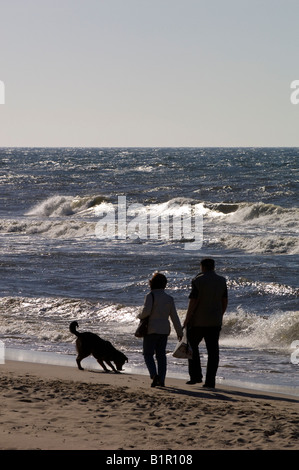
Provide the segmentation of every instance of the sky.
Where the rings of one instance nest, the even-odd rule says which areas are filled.
[[[0,0],[0,83],[4,84],[5,103],[0,105],[0,147],[214,147],[299,146],[299,104],[291,103],[291,83],[299,78],[299,27],[299,0]]]

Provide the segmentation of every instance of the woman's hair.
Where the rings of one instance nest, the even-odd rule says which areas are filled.
[[[167,284],[167,280],[166,276],[160,273],[155,273],[152,278],[149,282],[150,284],[151,290],[156,289],[165,289],[165,288]]]

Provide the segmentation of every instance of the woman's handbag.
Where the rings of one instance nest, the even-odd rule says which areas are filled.
[[[188,359],[192,359],[193,355],[192,349],[187,339],[187,337],[186,330],[184,330],[183,338],[177,344],[175,349],[173,353],[173,357],[177,358]]]
[[[139,324],[135,332],[135,336],[138,338],[140,338],[144,337],[147,333],[148,329],[149,317],[145,317],[147,318],[142,319]]]
[[[148,328],[149,319],[150,315],[149,316],[143,319],[141,319],[139,324],[135,332],[135,336],[138,338],[142,338],[143,337],[147,334]],[[154,304],[154,296],[152,292],[151,292],[153,298],[153,302]],[[151,305],[153,306],[153,304]]]

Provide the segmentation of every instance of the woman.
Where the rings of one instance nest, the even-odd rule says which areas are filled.
[[[181,324],[175,306],[173,298],[164,292],[167,283],[167,279],[162,273],[156,273],[149,282],[150,284],[151,292],[146,295],[143,309],[138,316],[139,320],[149,316],[148,332],[143,341],[143,352],[145,363],[148,369],[152,382],[151,387],[160,386],[164,387],[167,366],[166,351],[167,340],[171,330],[169,319],[170,316],[179,340],[183,335]],[[154,358],[154,354],[156,355],[157,367]]]

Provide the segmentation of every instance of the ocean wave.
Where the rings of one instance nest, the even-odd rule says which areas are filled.
[[[174,198],[163,204],[157,204],[157,208],[160,212],[165,209],[174,211],[184,206],[192,207],[197,206],[200,212],[206,220],[213,219],[213,223],[236,225],[244,224],[255,225],[262,227],[271,227],[275,226],[281,228],[282,224],[285,229],[299,227],[299,208],[295,207],[289,208],[278,206],[274,204],[269,204],[261,202],[254,203],[248,202],[239,202],[241,203],[225,202],[213,203],[206,201],[199,201],[195,199],[187,198]]]
[[[285,228],[290,227],[298,226],[299,220],[299,208],[285,208],[272,204],[267,204],[260,202],[256,203],[241,203],[237,205],[224,205],[224,210],[222,204],[218,205],[218,208],[214,207],[214,209],[224,213],[226,222],[235,224],[242,223],[258,223],[260,225],[274,225],[279,227],[282,223]]]
[[[224,215],[236,212],[240,207],[240,205],[235,203],[227,203],[223,202],[217,203],[207,203],[209,202],[205,203],[206,208],[213,213],[214,212],[218,213],[218,215]]]
[[[216,243],[221,245],[230,250],[236,250],[248,253],[261,254],[288,254],[292,255],[299,254],[299,241],[298,236],[268,235],[254,235],[249,234],[245,235],[229,235],[223,236],[211,241],[211,244]]]
[[[295,298],[299,297],[299,288],[294,287],[273,282],[269,282],[253,281],[243,277],[239,277],[241,278],[229,279],[227,280],[227,284],[229,289],[236,291],[242,291],[244,295],[245,290],[249,293],[250,297],[253,293],[259,296],[264,295],[270,295],[287,297],[291,298],[291,297]]]
[[[204,217],[205,241],[207,246],[219,245],[224,246],[227,250],[258,254],[290,254],[294,255],[299,253],[299,240],[298,236],[299,218],[299,208],[285,208],[271,204],[260,203],[223,204],[225,203],[213,204],[204,204],[209,208]],[[209,235],[210,219],[213,225],[213,231]],[[219,217],[214,217],[216,212]]]
[[[62,298],[40,297],[33,298],[29,297],[2,297],[0,300],[0,309],[2,326],[5,325],[4,317],[9,320],[14,318],[23,320],[23,321],[36,319],[36,321],[67,322],[73,320],[81,320],[83,325],[88,324],[93,328],[97,321],[105,322],[130,323],[136,321],[137,311],[136,307],[122,305],[120,304],[92,301],[84,299]]]
[[[294,311],[284,312],[274,312],[270,315],[266,316],[248,313],[239,306],[234,312],[225,314],[222,328],[221,339],[222,344],[228,346],[245,348],[274,350],[278,349],[286,352],[290,350],[292,342],[299,339],[299,312]]]
[[[109,197],[101,195],[74,196],[54,195],[40,202],[26,212],[24,215],[34,217],[67,217],[75,215],[83,215],[90,214],[95,215],[103,209],[103,213],[110,210],[118,211],[118,200],[108,203]],[[177,197],[160,203],[142,204],[132,200],[126,197],[126,206],[127,216],[133,206],[135,213],[147,211],[151,216],[156,217],[163,215],[168,215],[172,216],[184,214],[188,210],[196,206],[200,214],[215,217],[222,215],[222,212],[227,213],[231,212],[240,206],[233,204],[221,204],[213,206],[193,199],[181,197]]]
[[[133,338],[133,332],[138,321],[136,317],[139,310],[135,307],[116,304],[109,304],[102,302],[94,302],[83,299],[54,298],[4,297],[0,299],[0,338],[7,347],[32,347],[33,349],[63,352],[73,351],[74,336],[69,331],[69,323],[75,319],[79,324],[79,331],[91,331],[98,334],[105,339],[120,343],[126,331],[125,338]],[[120,349],[124,347],[123,343],[119,345]]]
[[[272,204],[268,204],[260,202],[256,203],[243,202],[237,203],[229,203],[223,202],[215,203],[211,203],[207,201],[201,201],[191,198],[178,197],[158,203],[149,203],[135,205],[136,202],[126,198],[127,210],[134,202],[134,210],[138,211],[138,205],[141,212],[145,210],[156,216],[161,216],[162,214],[173,215],[183,213],[184,209],[188,209],[196,207],[203,216],[214,218],[221,217],[221,222],[225,221],[229,223],[248,222],[260,219],[264,225],[267,221],[277,223],[283,221],[292,225],[299,222],[299,208],[286,208]],[[25,215],[37,217],[68,217],[77,214],[83,215],[87,212],[92,212],[94,215],[96,210],[102,205],[105,210],[109,207],[114,210],[118,209],[117,202],[108,204],[110,197],[102,195],[94,195],[80,196],[72,197],[74,196],[55,195],[43,200],[27,211]]]
[[[95,221],[93,221],[95,215],[94,211],[96,207],[106,203],[107,198],[100,195],[91,195],[89,196],[53,196],[44,200],[28,210],[24,216],[13,219],[2,219],[0,222],[0,232],[5,233],[16,233],[30,235],[41,235],[52,239],[57,238],[65,239],[70,238],[74,238],[95,237]]]
[[[39,346],[47,345],[51,348],[51,343],[58,349],[61,342],[63,345],[73,343],[74,339],[70,334],[68,328],[70,321],[74,320],[78,321],[80,331],[93,331],[101,335],[115,337],[117,342],[117,336],[120,332],[125,341],[132,341],[135,328],[138,321],[136,318],[140,307],[121,304],[94,302],[83,299],[11,297],[0,298],[0,338],[5,342],[22,345],[30,343]],[[226,346],[246,348],[289,351],[292,342],[299,339],[299,312],[293,311],[282,312],[277,311],[267,315],[248,313],[243,308],[239,307],[233,311],[225,314],[221,336],[221,343]],[[184,318],[185,312],[179,312],[180,318]]]
[[[130,200],[126,198],[126,220],[128,225],[132,220],[130,231],[134,225],[134,218],[136,218],[136,227],[140,220],[147,224],[152,222],[156,224],[162,217],[169,221],[170,233],[171,238],[171,223],[183,223],[181,217],[192,218],[194,223],[194,209],[196,205],[196,214],[203,216],[204,245],[210,247],[215,246],[224,247],[228,250],[260,254],[299,254],[298,228],[299,224],[299,208],[284,208],[272,204],[256,203],[217,203],[201,202],[194,199],[179,197],[158,203],[132,204]],[[53,196],[42,201],[27,211],[24,216],[13,219],[0,219],[0,231],[7,234],[16,233],[30,235],[39,235],[53,239],[89,238],[96,237],[96,224],[107,214],[112,213],[116,223],[119,207],[116,199],[112,204],[110,196],[96,195],[82,196]],[[148,229],[146,225],[146,235],[146,240],[150,239]]]
[[[52,239],[62,239],[75,238],[94,237],[95,235],[95,222],[83,220],[74,220],[70,219],[66,220],[52,220],[36,219],[34,220],[22,219],[20,220],[3,220],[0,224],[0,232],[8,234],[14,233],[26,235],[40,235]]]
[[[29,216],[42,217],[53,217],[68,216],[80,213],[83,213],[106,201],[105,197],[100,195],[86,196],[75,196],[77,197],[69,196],[57,195],[50,197],[36,205],[25,214]]]

